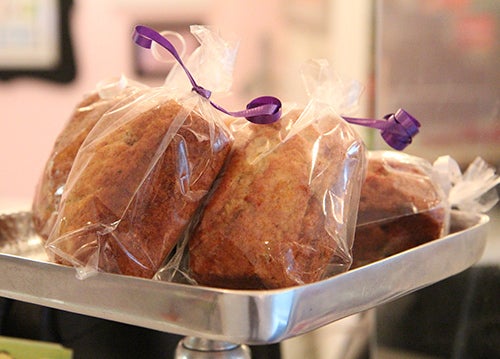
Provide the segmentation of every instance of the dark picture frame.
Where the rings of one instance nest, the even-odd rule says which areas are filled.
[[[0,80],[8,80],[19,77],[33,77],[61,83],[69,83],[75,79],[77,71],[70,31],[70,15],[73,4],[73,0],[32,0],[31,7],[18,10],[13,8],[3,9],[20,16],[22,21],[9,23],[9,19],[2,21],[0,16]],[[35,46],[40,46],[40,42],[53,44],[55,49],[51,55],[52,59],[48,63],[37,62],[36,56],[38,52]],[[40,41],[40,27],[40,23],[32,24],[29,19],[36,16],[44,16],[49,27],[54,21],[56,31],[44,33],[45,38]],[[5,7],[17,5],[15,0],[11,3],[7,2]],[[8,52],[15,53],[15,56],[11,58],[7,57]],[[12,38],[19,34],[20,41],[16,42],[16,38]],[[36,12],[45,12],[40,15]],[[27,12],[19,14],[23,11]]]

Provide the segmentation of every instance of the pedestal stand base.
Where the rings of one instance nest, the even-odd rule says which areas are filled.
[[[187,337],[179,342],[175,354],[175,359],[251,359],[251,352],[249,346],[237,344],[227,342],[211,340],[193,337]]]

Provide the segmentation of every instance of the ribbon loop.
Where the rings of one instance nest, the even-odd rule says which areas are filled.
[[[269,96],[263,96],[257,98],[253,100],[246,106],[247,110],[247,120],[253,123],[260,124],[269,124],[274,122],[278,120],[281,114],[281,102],[277,98]]]
[[[398,109],[396,113],[387,115],[384,117],[387,121],[386,127],[382,130],[381,135],[390,146],[398,150],[402,150],[408,146],[412,142],[412,138],[419,132],[420,123],[406,111],[402,109]]]

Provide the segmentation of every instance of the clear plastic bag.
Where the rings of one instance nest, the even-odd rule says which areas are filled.
[[[353,249],[353,268],[381,259],[440,237],[447,233],[449,224],[450,208],[444,191],[435,179],[432,164],[426,160],[416,156],[392,151],[369,151],[367,175],[362,187],[355,238]]]
[[[212,192],[187,244],[188,251],[183,270],[194,283],[211,286],[244,289],[271,289],[310,283],[347,270],[351,263],[351,249],[361,183],[364,177],[365,147],[359,135],[335,112],[345,110],[331,105],[345,102],[337,98],[320,96],[340,84],[327,75],[330,70],[327,63],[313,62],[304,71],[309,87],[324,90],[310,91],[311,99],[304,108],[287,104],[280,120],[270,125],[258,125],[236,120],[232,125],[235,141],[230,157]],[[310,66],[319,71],[312,71]]]
[[[58,136],[36,187],[32,208],[34,227],[42,239],[46,240],[52,228],[57,215],[61,196],[74,160],[81,145],[89,133],[104,113],[111,110],[115,107],[121,107],[120,103],[146,87],[123,76],[118,79],[112,79],[99,83],[94,91],[86,95],[76,107],[70,118]]]
[[[353,268],[373,262],[441,237],[448,234],[451,209],[456,209],[477,213],[486,212],[497,203],[498,197],[495,187],[500,181],[493,168],[487,164],[479,157],[474,160],[463,174],[457,162],[449,156],[441,156],[432,164],[423,158],[393,151],[369,151],[367,176],[362,188],[355,239],[353,249]]]
[[[103,115],[82,144],[73,165],[62,196],[58,217],[45,246],[58,262],[75,266],[80,279],[101,271],[151,278],[172,251],[221,168],[231,147],[232,138],[219,112],[213,108],[207,99],[168,79],[163,87],[143,89],[140,94]],[[200,66],[196,69],[208,76],[212,73],[227,82],[228,76],[221,76],[214,67],[217,61],[196,55],[200,64],[209,63],[213,66]],[[210,43],[202,43],[199,47],[219,46],[212,41],[223,43],[223,39],[215,35],[207,37]],[[228,63],[226,58],[218,58],[220,62]],[[226,88],[227,84],[219,84],[221,88]]]

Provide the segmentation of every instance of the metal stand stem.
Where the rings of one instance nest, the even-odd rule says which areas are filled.
[[[175,359],[251,359],[251,352],[249,346],[242,344],[237,344],[221,341],[210,340],[201,338],[191,337],[186,337],[180,341],[176,349],[175,355]]]

